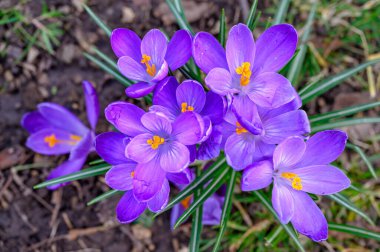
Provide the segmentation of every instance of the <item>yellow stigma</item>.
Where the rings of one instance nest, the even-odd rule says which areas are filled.
[[[130,175],[133,179],[135,175],[135,171],[132,171],[130,174]]]
[[[248,132],[245,128],[243,128],[239,122],[236,122],[236,133],[239,134],[240,134]]]
[[[187,209],[189,208],[192,197],[190,196],[187,197],[179,203],[184,207],[182,208]]]
[[[81,137],[76,135],[70,135],[70,140],[65,140],[57,139],[55,134],[51,134],[51,135],[44,137],[44,142],[48,144],[49,147],[51,148],[55,147],[55,145],[62,143],[64,144],[75,145],[81,140]]]
[[[185,102],[184,102],[182,103],[181,104],[181,112],[194,111],[194,107],[189,105]]]
[[[165,140],[163,139],[165,138],[162,138],[156,135],[154,135],[152,139],[148,139],[147,142],[147,143],[152,146],[151,147],[152,149],[156,149],[160,146],[159,145],[163,144]]]
[[[302,185],[302,181],[300,177],[297,174],[289,172],[283,172],[281,175],[282,177],[291,181],[292,188],[296,190],[302,190],[303,186]]]
[[[155,64],[150,65],[149,63],[151,59],[151,57],[145,54],[142,55],[141,63],[145,64],[146,68],[146,72],[151,76],[155,76],[156,72],[156,68]]]
[[[250,63],[248,62],[243,62],[242,65],[236,68],[236,73],[239,75],[241,75],[240,80],[240,84],[241,86],[245,86],[249,84],[250,78],[252,74],[251,70],[250,69]]]

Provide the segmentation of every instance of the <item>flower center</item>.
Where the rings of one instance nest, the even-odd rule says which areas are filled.
[[[243,128],[239,122],[236,122],[236,133],[239,134],[240,134],[248,132],[245,128]]]
[[[156,68],[155,64],[151,64],[151,66],[149,63],[151,59],[151,57],[145,54],[142,55],[141,63],[145,64],[146,68],[146,72],[151,76],[155,76],[156,72]]]
[[[55,146],[55,145],[63,143],[63,144],[76,145],[81,139],[81,137],[76,135],[70,135],[70,140],[63,140],[56,138],[56,136],[55,134],[51,134],[51,135],[44,137],[44,142],[47,143],[50,148],[56,147]]]
[[[303,186],[302,185],[302,181],[300,177],[297,174],[289,172],[283,172],[281,175],[282,177],[291,181],[292,188],[296,190],[302,190]]]
[[[240,84],[241,86],[245,86],[249,84],[250,78],[252,74],[251,70],[250,69],[250,65],[252,65],[248,62],[243,62],[242,65],[236,68],[236,72],[238,75],[242,75],[240,77]]]
[[[188,209],[190,205],[191,200],[191,196],[189,196],[187,197],[179,203],[183,206],[184,209]]]
[[[159,145],[163,144],[165,142],[164,138],[162,138],[156,135],[154,135],[152,139],[148,139],[147,142],[150,146],[151,144],[151,148],[155,150],[156,149],[160,146]]]
[[[182,103],[181,104],[181,112],[194,111],[194,107],[189,105],[185,102],[184,102]]]
[[[135,171],[132,171],[130,174],[130,175],[133,179],[135,175]]]

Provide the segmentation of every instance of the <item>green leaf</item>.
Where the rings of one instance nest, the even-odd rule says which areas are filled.
[[[250,11],[248,17],[246,21],[246,24],[252,32],[253,28],[254,29],[255,14],[256,12],[258,0],[254,0],[250,9]]]
[[[71,174],[59,177],[54,179],[48,180],[42,183],[38,184],[32,188],[37,189],[57,184],[83,179],[91,177],[93,177],[105,174],[111,167],[109,164],[103,164],[91,167],[90,167]]]
[[[298,248],[299,251],[305,252],[305,250],[299,240],[296,234],[293,230],[291,226],[283,224],[280,222],[276,212],[275,211],[271,205],[271,204],[268,199],[262,192],[258,191],[253,191],[253,194],[256,195],[263,204],[271,213],[278,221],[288,234],[290,237],[295,243]]]
[[[281,2],[277,12],[274,18],[272,25],[274,25],[279,24],[284,22],[285,18],[286,15],[288,11],[288,7],[290,2],[290,0],[283,0],[279,1]]]
[[[202,228],[203,206],[199,206],[201,207],[198,207],[193,215],[192,222],[192,227],[190,240],[189,245],[189,251],[192,252],[198,252],[199,250],[200,239],[202,230]],[[195,190],[194,196],[194,200],[197,200],[200,196],[202,192],[202,188],[199,188]],[[197,168],[197,178],[201,173],[201,169]]]
[[[326,121],[332,119],[336,119],[342,117],[353,115],[357,113],[371,109],[380,106],[380,100],[379,102],[367,103],[368,104],[357,105],[334,111],[322,114],[314,115],[309,117],[310,123],[315,124],[322,121]]]
[[[41,30],[41,33],[42,39],[44,43],[45,47],[44,47],[50,54],[54,54],[54,50],[50,40],[48,34],[45,30]]]
[[[346,197],[339,193],[335,193],[337,194],[327,195],[327,196],[342,206],[354,212],[365,219],[366,221],[372,225],[375,225],[368,215],[359,209],[348,199]]]
[[[193,36],[194,34],[194,33],[191,27],[185,17],[181,15],[181,14],[178,10],[176,6],[172,1],[173,0],[166,0],[166,2],[177,21],[179,26],[183,29],[188,30]]]
[[[92,47],[91,50],[93,52],[103,60],[111,67],[115,70],[118,71],[118,67],[115,61],[116,60],[114,60],[107,55],[102,52],[97,48],[96,47]]]
[[[111,35],[111,30],[89,7],[85,4],[83,4],[83,6],[86,11],[97,25],[109,36]]]
[[[114,190],[110,190],[94,198],[88,202],[87,201],[87,206],[89,206],[99,202],[116,195],[123,194],[124,192],[122,191]]]
[[[336,86],[342,82],[346,79],[352,76],[358,72],[370,66],[380,62],[380,59],[375,59],[377,60],[368,61],[361,64],[357,66],[337,74],[336,75],[326,79],[312,83],[303,88],[299,93],[301,98],[303,102],[304,105],[318,96],[326,92]]]
[[[225,11],[223,7],[220,14],[220,19],[219,36],[219,41],[223,47],[225,46],[226,38],[226,22]]]
[[[340,121],[328,122],[327,123],[315,126],[311,125],[312,127],[312,133],[313,133],[324,130],[331,129],[339,128],[344,127],[356,125],[361,124],[380,123],[380,119],[379,117],[376,117],[372,118],[353,118],[345,119]]]
[[[213,252],[217,252],[218,250],[223,237],[223,235],[227,227],[227,223],[230,217],[230,212],[231,212],[233,196],[234,188],[237,176],[237,172],[234,170],[232,170],[230,176],[229,182],[228,182],[226,191],[224,204],[221,217],[220,228],[215,245],[214,244]]]
[[[361,157],[365,163],[368,169],[374,178],[377,179],[378,177],[372,164],[364,152],[361,148],[353,144],[347,143],[346,146],[351,149],[357,152]]]
[[[102,159],[99,159],[89,162],[89,165],[93,165],[103,163],[104,163],[106,162]]]
[[[347,233],[356,236],[364,238],[373,239],[379,241],[380,241],[380,233],[379,233],[364,229],[353,226],[346,225],[333,223],[329,223],[328,226],[329,226],[329,230],[335,230],[335,231]]]
[[[307,41],[308,41],[312,26],[315,16],[318,2],[316,0],[313,5],[309,14],[309,16],[305,26],[303,35],[301,39],[301,44],[299,48],[299,51],[296,57],[292,62],[290,66],[290,68],[287,75],[288,80],[294,85],[292,86],[297,86],[297,82],[296,82],[300,73],[305,57],[307,49]]]
[[[226,167],[219,176],[215,177],[207,186],[202,193],[199,198],[195,199],[188,209],[186,209],[182,215],[178,218],[174,226],[174,228],[176,228],[192,215],[193,212],[199,207],[215,192],[221,187],[225,180],[225,178],[231,168],[227,167]]]

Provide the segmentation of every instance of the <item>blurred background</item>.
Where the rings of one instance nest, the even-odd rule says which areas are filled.
[[[65,157],[48,157],[33,153],[24,146],[27,134],[20,126],[20,119],[24,113],[35,109],[37,104],[44,101],[56,102],[66,107],[86,121],[81,81],[85,79],[94,83],[99,94],[102,111],[108,103],[117,100],[130,100],[125,95],[123,86],[83,56],[83,52],[91,52],[93,45],[116,60],[111,50],[108,37],[92,20],[82,7],[85,2],[110,28],[127,27],[142,35],[148,30],[157,27],[172,35],[178,26],[165,1],[155,0],[0,0],[0,230],[0,251],[186,251],[191,227],[190,222],[172,232],[169,227],[169,213],[153,220],[146,214],[134,225],[121,225],[116,222],[114,210],[118,199],[115,197],[88,208],[85,203],[108,189],[102,177],[83,180],[52,192],[45,189],[33,190],[33,185],[43,181],[50,170],[63,161]],[[340,1],[320,1],[307,46],[306,59],[299,78],[295,82],[298,88],[314,80],[320,79],[379,56],[380,36],[380,0],[361,1],[344,0]],[[234,200],[232,220],[222,245],[225,251],[291,251],[293,247],[289,243],[286,234],[275,241],[268,241],[267,237],[275,231],[279,225],[259,202],[247,203],[242,194]],[[345,195],[376,222],[377,226],[372,226],[356,215],[328,199],[318,201],[328,220],[350,224],[380,232],[380,181],[373,178],[357,153],[346,151],[340,159],[341,166],[355,182],[372,193],[364,195]],[[378,100],[380,91],[380,63],[361,72],[307,105],[306,109],[309,115],[321,113]],[[219,15],[221,7],[225,9],[228,28],[247,19],[251,0],[224,0],[206,1],[182,0],[186,16],[195,31],[207,31],[217,35],[219,28]],[[380,246],[375,240],[367,240],[346,234],[331,231],[328,241],[319,244],[310,242],[306,237],[300,237],[301,241],[309,251],[379,251]],[[375,168],[380,164],[380,124],[364,124],[343,129],[349,133],[351,141],[362,148]],[[295,26],[301,36],[312,5],[309,1],[293,0],[290,4],[285,21]],[[280,2],[273,0],[259,0],[258,6],[261,16],[254,34],[256,38],[271,22]],[[207,242],[216,235],[212,227],[203,232],[202,249],[208,251]],[[102,115],[96,131],[103,132],[111,129]],[[369,116],[379,116],[379,107],[364,113]]]

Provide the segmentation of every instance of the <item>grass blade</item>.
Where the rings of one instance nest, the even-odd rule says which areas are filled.
[[[111,167],[109,164],[102,164],[96,166],[90,167],[71,174],[59,177],[54,179],[48,180],[42,183],[38,184],[32,188],[37,189],[57,184],[83,179],[96,176],[105,174]]]
[[[123,194],[124,192],[116,190],[110,190],[94,198],[88,202],[87,201],[87,206],[89,206],[104,200],[111,197],[119,194]]]
[[[253,30],[254,28],[255,15],[257,7],[258,0],[254,0],[250,9],[249,15],[246,21],[246,25],[248,26],[250,30]]]
[[[213,252],[217,252],[221,243],[223,236],[224,233],[227,227],[227,223],[229,219],[232,206],[233,194],[235,184],[237,176],[237,172],[234,170],[232,170],[230,176],[229,183],[228,181],[226,192],[224,204],[221,217],[220,228],[215,245],[214,244]]]
[[[201,205],[202,206],[198,207],[193,215],[192,222],[192,227],[190,240],[189,245],[189,251],[191,252],[195,252],[199,251],[199,247],[202,228],[203,207],[202,205]],[[202,188],[199,188],[195,191],[194,196],[194,200],[196,201],[200,196],[202,192]],[[197,168],[197,177],[201,175],[201,169]]]
[[[111,30],[89,7],[85,4],[83,4],[83,6],[86,11],[96,24],[109,36],[111,35]]]
[[[268,199],[262,192],[258,191],[253,191],[253,194],[257,196],[259,199],[264,205],[272,214],[279,222],[284,229],[295,243],[298,248],[299,251],[305,252],[305,250],[299,240],[296,234],[293,230],[289,225],[282,224],[279,220],[277,214],[271,205],[271,204]]]
[[[335,193],[337,194],[328,195],[329,198],[335,201],[342,206],[354,212],[363,218],[369,223],[374,226],[375,225],[368,215],[356,207],[353,203],[349,201],[346,197],[339,193]]]
[[[345,71],[344,71],[324,80],[318,81],[310,84],[302,89],[299,93],[303,102],[304,105],[318,96],[326,92],[336,86],[342,82],[346,79],[352,76],[358,72],[370,66],[380,62],[380,59],[375,59],[377,60],[368,61],[361,64]]]
[[[166,0],[166,2],[177,21],[179,26],[183,29],[188,30],[193,36],[194,34],[194,33],[191,27],[185,17],[181,15],[181,14],[178,10],[175,5],[172,1],[173,0]]]
[[[361,157],[365,163],[372,176],[376,179],[378,178],[378,177],[372,164],[364,152],[361,148],[355,145],[348,143],[347,142],[346,146],[351,149],[357,152]]]
[[[223,47],[225,46],[226,36],[226,22],[225,11],[223,7],[220,14],[220,19],[219,36],[219,41]]]
[[[281,2],[277,12],[274,18],[272,25],[274,25],[279,24],[284,22],[286,14],[288,10],[288,5],[289,7],[290,0],[282,0],[279,2]]]
[[[119,71],[118,70],[118,67],[115,61],[107,55],[102,52],[97,48],[96,47],[92,47],[91,50],[93,52],[103,60],[111,67],[115,70]]]
[[[379,241],[380,241],[380,233],[379,233],[364,229],[353,226],[346,225],[333,223],[329,223],[328,226],[329,226],[329,230],[333,230],[335,231],[347,233],[356,236],[364,238],[373,239]]]
[[[318,125],[316,126],[312,125],[312,133],[313,133],[324,130],[331,129],[339,128],[344,127],[351,126],[359,124],[365,124],[376,123],[380,123],[380,119],[379,117],[376,117],[372,118],[349,118],[344,120],[332,122],[324,123],[326,124]]]
[[[197,208],[198,208],[216,191],[221,187],[225,180],[226,175],[228,174],[231,168],[227,167],[226,167],[219,176],[216,176],[207,186],[207,187],[202,193],[199,198],[193,201],[189,208],[185,210],[183,214],[178,218],[174,226],[174,228],[176,228],[189,218]]]

